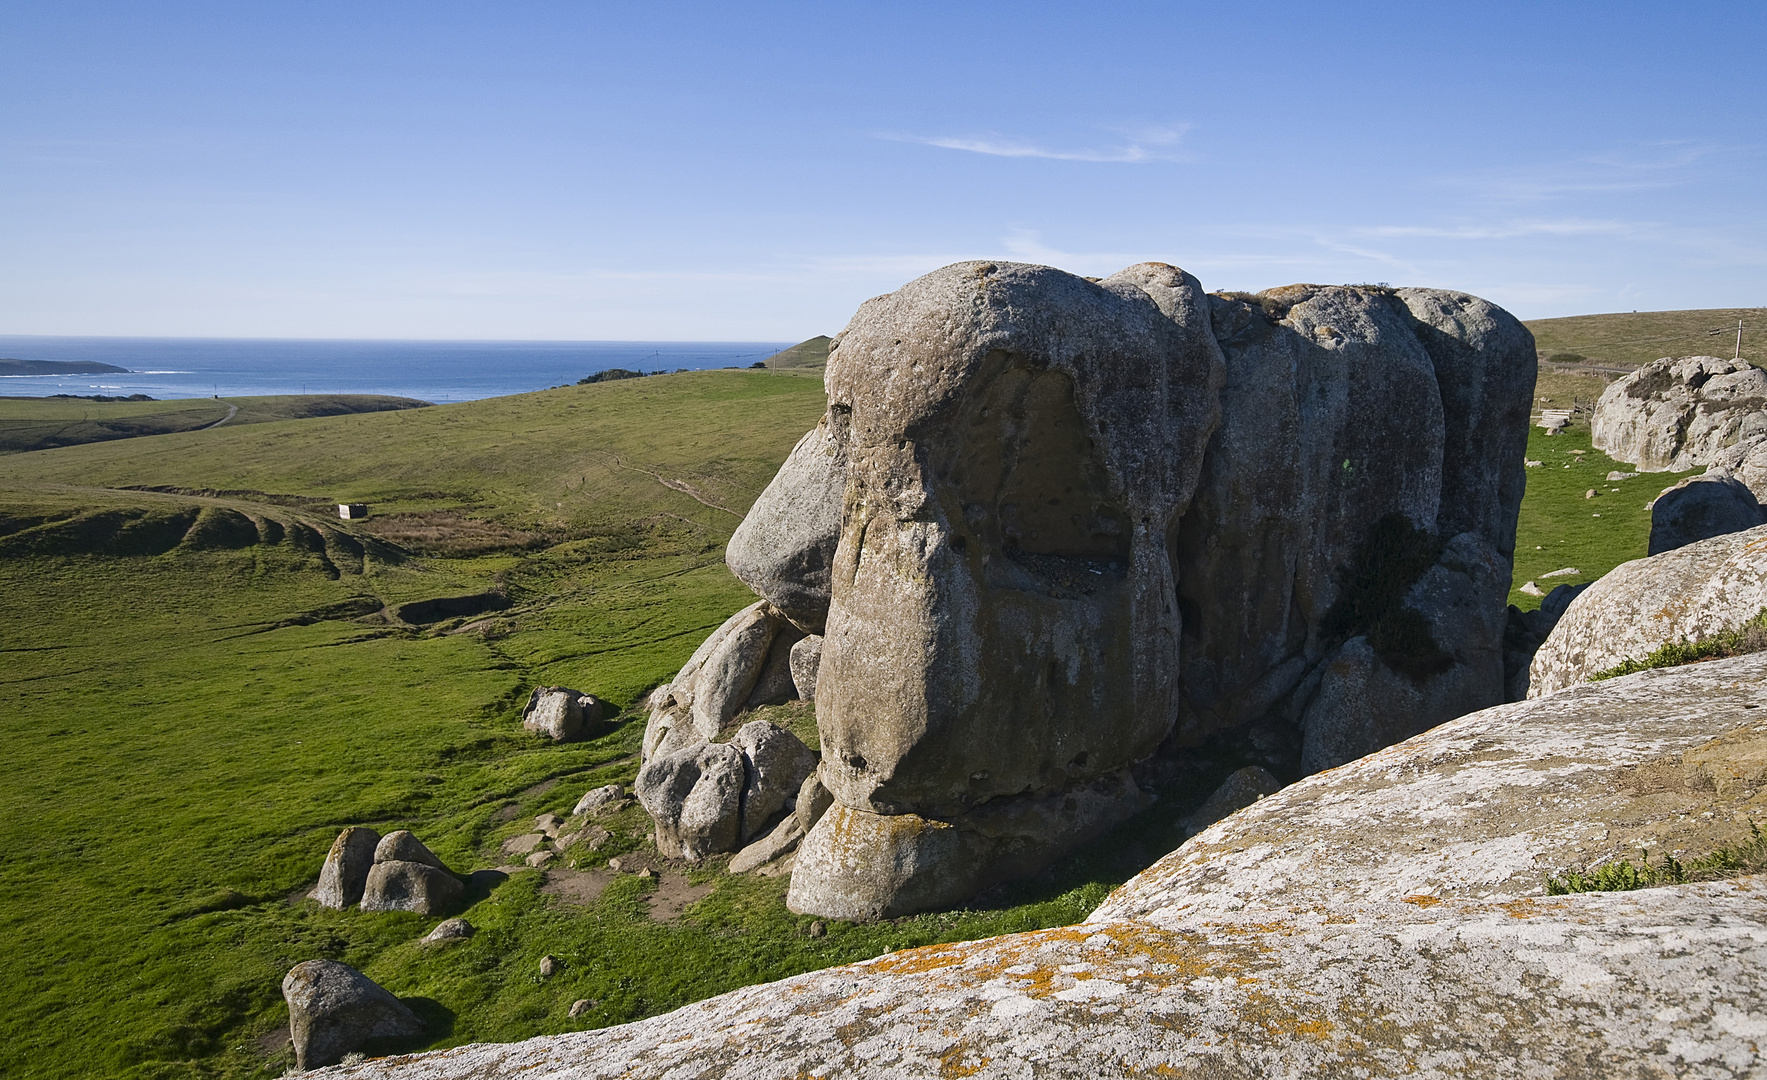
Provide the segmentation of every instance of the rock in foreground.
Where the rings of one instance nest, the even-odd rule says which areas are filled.
[[[501,1046],[479,1045],[346,1067],[337,1076],[386,1080],[462,1080],[519,1075],[527,1080],[701,1076],[748,1077],[988,1078],[1165,1075],[1191,1077],[1739,1077],[1758,1073],[1767,1036],[1767,882],[1750,880],[1506,904],[1463,901],[1343,905],[1292,915],[1251,914],[1179,930],[1132,923],[1064,928],[912,950],[731,993],[640,1023]]]
[[[1642,659],[1669,642],[1697,640],[1737,628],[1767,607],[1767,525],[1728,534],[1620,565],[1576,597],[1535,654],[1530,669],[1528,697],[1540,697],[1577,684],[1629,660]]]
[[[423,1034],[424,1024],[392,994],[346,964],[328,960],[313,960],[296,965],[286,976],[281,987],[290,1012],[290,1031],[299,1069],[307,1070],[337,1063],[347,1054],[361,1049],[372,1040],[400,1040]]]
[[[1645,672],[1471,714],[1348,765],[1304,779],[1216,823],[1113,893],[1091,918],[1188,924],[1234,912],[1456,897],[1496,901],[1545,896],[1547,879],[1619,859],[1695,857],[1751,840],[1749,821],[1767,821],[1767,653]]]

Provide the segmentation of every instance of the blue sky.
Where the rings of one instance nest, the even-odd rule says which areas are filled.
[[[0,333],[318,337],[780,340],[839,330],[859,302],[958,258],[1019,258],[1098,276],[1147,258],[1181,264],[1214,289],[1256,289],[1299,281],[1422,284],[1475,291],[1527,318],[1615,310],[1767,305],[1767,79],[1760,61],[1767,4],[920,4],[272,3],[0,3]]]

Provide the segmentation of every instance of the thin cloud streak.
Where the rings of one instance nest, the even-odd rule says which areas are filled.
[[[1191,126],[1187,124],[1173,127],[1142,128],[1123,132],[1130,140],[1122,145],[1101,148],[1057,149],[1026,141],[996,136],[982,137],[929,136],[900,133],[879,133],[876,137],[890,141],[911,143],[998,157],[1129,164],[1181,160],[1174,150]]]

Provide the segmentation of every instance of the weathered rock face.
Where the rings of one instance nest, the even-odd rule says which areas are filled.
[[[290,1012],[290,1031],[299,1070],[313,1069],[338,1063],[344,1055],[361,1049],[372,1040],[396,1040],[416,1037],[425,1031],[422,1022],[393,995],[348,965],[331,960],[313,960],[296,965],[285,977],[281,987]]]
[[[1293,286],[1248,302],[1207,295],[1183,272],[1150,263],[1095,284],[1040,267],[960,263],[867,304],[840,338],[829,367],[830,410],[813,441],[845,455],[844,503],[815,692],[825,758],[821,776],[839,805],[804,842],[794,873],[793,907],[841,917],[904,911],[892,889],[925,905],[953,902],[1034,848],[1048,861],[1141,805],[1133,785],[1109,779],[1171,737],[1180,746],[1247,731],[1289,775],[1336,765],[1464,712],[1503,701],[1505,606],[1534,369],[1531,335],[1501,309],[1456,292]],[[1007,805],[1102,787],[1122,798],[1061,820]],[[960,819],[986,805],[997,820],[1051,823],[1051,835],[968,829]],[[943,883],[922,893],[915,874]]]
[[[1306,732],[1305,762],[1271,761],[1278,769],[1306,771],[1338,763],[1449,717],[1503,701],[1502,636],[1535,365],[1531,335],[1506,312],[1467,294],[1425,289],[1380,290],[1294,286],[1247,300],[1211,297],[1212,326],[1227,358],[1221,425],[1209,445],[1196,500],[1176,530],[1177,586],[1185,620],[1176,739],[1191,744],[1218,732],[1265,728],[1264,744],[1297,747],[1292,730]]]
[[[571,814],[596,816],[611,812],[629,804],[624,787],[619,784],[609,784],[590,790],[578,801]]]
[[[793,734],[767,721],[753,721],[740,728],[731,742],[744,758],[745,776],[742,797],[740,840],[746,844],[776,822],[780,815],[796,797],[805,780],[817,766],[817,756]]]
[[[730,721],[747,706],[753,691],[767,666],[776,637],[791,624],[764,600],[733,615],[701,645],[671,683],[653,693],[643,745],[645,759],[716,738]],[[789,683],[789,652],[783,663]]]
[[[1515,902],[1361,903],[1301,912],[1248,910],[1207,923],[1173,926],[1113,922],[910,950],[733,992],[639,1023],[499,1045],[477,1045],[344,1067],[336,1075],[354,1080],[472,1080],[499,1075],[571,1080],[646,1080],[685,1075],[903,1078],[1158,1075],[1206,1077],[1401,1077],[1437,1080],[1487,1077],[1744,1077],[1766,1068],[1759,1018],[1767,1007],[1767,881],[1748,877],[1739,881]]]
[[[1758,501],[1767,500],[1767,436],[1740,441],[1717,452],[1707,472],[1729,474],[1744,483],[1756,497]]]
[[[1655,555],[1707,539],[1752,528],[1763,523],[1763,511],[1754,493],[1744,484],[1716,465],[1703,475],[1687,478],[1659,496],[1652,505],[1652,523],[1648,552]]]
[[[655,842],[660,855],[696,861],[709,854],[736,850],[741,834],[741,810],[746,771],[742,752],[731,744],[701,743],[651,757],[640,772],[634,786],[638,798],[655,823]]]
[[[378,833],[366,827],[352,826],[343,830],[334,842],[323,865],[317,885],[311,896],[323,906],[340,910],[360,902],[380,837]]]
[[[1705,356],[1660,359],[1609,385],[1598,400],[1592,420],[1593,445],[1617,460],[1635,464],[1640,471],[1680,471],[1713,464],[1726,448],[1767,437],[1767,373],[1744,362]]]
[[[727,545],[726,562],[733,574],[806,633],[821,634],[830,602],[830,572],[841,526],[841,510],[846,481],[845,455],[827,419],[803,437],[739,526]]]
[[[1669,642],[1696,640],[1739,627],[1767,606],[1767,525],[1724,535],[1622,565],[1592,584],[1573,601],[1535,655],[1530,671],[1529,698],[1552,694],[1630,659],[1641,659]]]

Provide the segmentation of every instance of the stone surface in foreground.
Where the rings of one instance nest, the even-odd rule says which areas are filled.
[[[1342,905],[1175,928],[1128,922],[1064,928],[910,951],[734,992],[638,1024],[505,1045],[479,1045],[334,1069],[324,1075],[393,1080],[643,1077],[1085,1077],[1151,1075],[1206,1077],[1416,1076],[1731,1077],[1759,1074],[1767,1028],[1767,880],[1748,878],[1722,883],[1500,903],[1461,901]]]
[[[1136,919],[1172,925],[1247,909],[1395,900],[1414,895],[1496,900],[1544,895],[1548,878],[1618,859],[1697,857],[1751,840],[1749,822],[1767,823],[1767,653],[1667,669],[1652,670],[1470,714],[1347,765],[1306,778],[1213,825],[1115,891],[1091,920]]]

